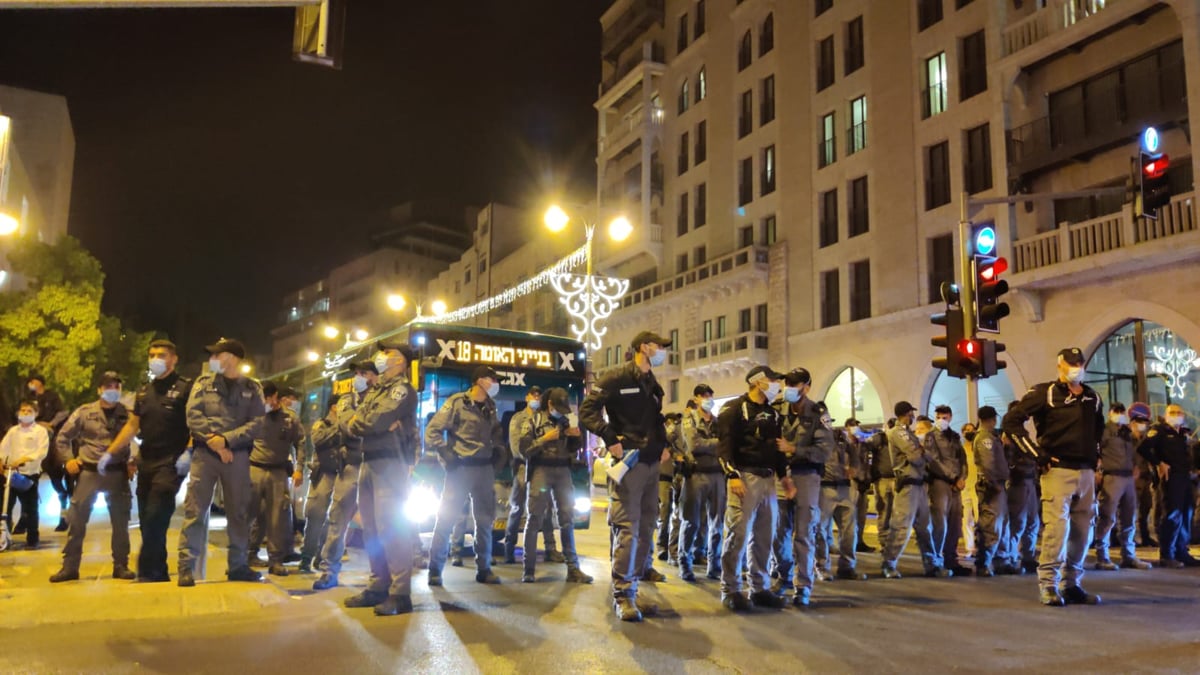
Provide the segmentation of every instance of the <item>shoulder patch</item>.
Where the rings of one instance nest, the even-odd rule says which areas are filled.
[[[401,401],[407,396],[407,392],[405,387],[393,387],[390,392],[389,397],[394,401]]]
[[[1151,429],[1148,433],[1146,437],[1151,438],[1157,435],[1157,433],[1158,433],[1156,429]]]

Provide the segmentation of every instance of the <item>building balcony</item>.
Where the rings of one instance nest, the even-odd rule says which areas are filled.
[[[689,300],[715,300],[721,297],[728,297],[758,283],[766,284],[769,254],[766,247],[750,246],[712,260],[669,278],[631,292],[622,299],[622,310],[634,309],[662,298],[668,298],[673,302]]]
[[[1052,57],[1059,53],[1103,36],[1127,22],[1142,19],[1146,15],[1160,10],[1164,6],[1153,0],[1049,0],[1044,7],[1010,23],[1001,31],[1002,64],[1019,69],[1029,67]]]
[[[601,158],[606,159],[618,154],[636,141],[640,140],[645,143],[651,136],[661,134],[664,117],[664,110],[659,106],[651,106],[638,108],[610,127],[602,137],[598,139],[598,151]]]
[[[756,365],[766,364],[769,360],[768,347],[768,335],[764,332],[747,332],[687,347],[683,351],[683,373],[694,378],[703,378],[715,374],[741,373]]]
[[[597,106],[601,109],[609,108],[626,97],[628,93],[644,80],[664,75],[666,71],[665,49],[656,42],[648,41],[643,44],[641,54],[635,54],[618,65],[603,81],[600,86],[600,95]]]
[[[1157,219],[1135,218],[1130,210],[1072,224],[1064,224],[1057,229],[1013,242],[1013,286],[1021,290],[1041,290],[1119,278],[1123,274],[1200,258],[1200,239],[1194,203],[1195,193],[1175,195],[1167,206],[1159,210]]]
[[[634,43],[644,32],[656,23],[662,26],[665,14],[665,0],[630,0],[626,8],[613,23],[604,29],[601,48],[603,60],[616,63],[621,53]]]
[[[631,235],[624,241],[616,242],[598,233],[595,239],[596,266],[601,269],[612,269],[641,255],[649,255],[656,263],[661,260],[663,247],[662,226],[655,224],[644,226],[635,226]]]

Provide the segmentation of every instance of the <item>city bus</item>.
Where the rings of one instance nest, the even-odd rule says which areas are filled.
[[[419,398],[418,419],[422,440],[426,424],[451,395],[469,389],[471,372],[479,365],[488,365],[500,376],[500,391],[495,401],[507,444],[509,419],[525,405],[525,395],[530,386],[565,388],[576,413],[585,393],[587,359],[583,343],[572,339],[527,332],[428,322],[412,322],[400,328],[327,355],[325,361],[276,375],[273,379],[302,391],[304,421],[307,426],[324,414],[329,395],[349,393],[352,381],[351,363],[372,358],[377,340],[406,341],[418,357],[409,373]],[[422,532],[431,532],[439,503],[444,473],[434,453],[423,453],[416,467],[405,514]],[[572,507],[575,529],[588,529],[591,519],[591,470],[586,432],[582,450],[572,469],[575,497]],[[496,518],[493,528],[494,541],[500,541],[506,528],[513,474],[510,461],[496,475]]]

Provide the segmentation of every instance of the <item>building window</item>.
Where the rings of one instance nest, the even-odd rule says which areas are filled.
[[[838,269],[822,272],[821,277],[821,327],[826,328],[838,325],[840,321],[840,295],[839,274]]]
[[[929,263],[928,268],[928,283],[929,303],[942,302],[941,287],[943,282],[953,283],[955,279],[953,235],[948,234],[928,239],[928,246]]]
[[[695,201],[694,228],[698,229],[706,224],[707,212],[706,187],[706,183],[701,183],[696,187],[695,194]]]
[[[744,34],[739,45],[738,56],[738,72],[745,70],[752,63],[752,33],[748,29]]]
[[[835,113],[830,112],[821,118],[819,143],[818,148],[818,163],[820,169],[831,164],[836,161],[836,126]]]
[[[670,365],[679,365],[679,333],[678,329],[672,329],[669,333],[668,337],[671,342],[673,347],[669,354],[669,361]]]
[[[848,234],[851,238],[869,232],[869,224],[868,179],[864,176],[850,181],[848,220]]]
[[[943,19],[943,0],[918,0],[917,4],[918,14],[918,30],[922,31],[937,23]]]
[[[702,325],[702,340],[705,344],[713,341],[713,321],[710,319],[704,321]]]
[[[964,183],[966,191],[970,194],[981,192],[992,188],[992,175],[990,145],[990,126],[986,124],[967,130],[965,142],[966,160],[964,164]]]
[[[775,119],[775,77],[772,75],[762,80],[762,90],[760,106],[760,126],[767,124]]]
[[[464,285],[471,283],[471,269],[466,267],[464,277]]]
[[[677,175],[682,175],[688,170],[689,162],[688,156],[690,147],[689,140],[689,136],[688,132],[683,132],[680,137],[677,167]]]
[[[690,258],[688,253],[682,253],[677,255],[676,274],[681,274],[685,272],[689,269],[689,262]]]
[[[694,39],[698,39],[706,33],[706,0],[698,0],[696,4],[696,17],[694,27]]]
[[[742,138],[752,132],[753,99],[752,90],[746,90],[741,97],[741,104],[739,116],[739,138]]]
[[[851,281],[850,298],[850,321],[856,321],[871,317],[871,291],[870,268],[869,259],[851,263],[850,270]]]
[[[772,51],[774,44],[774,23],[773,14],[768,14],[762,25],[760,36],[759,52],[760,57]]]
[[[671,379],[669,382],[669,403],[677,403],[679,399],[679,379]]]
[[[744,308],[739,311],[739,333],[744,333],[752,331],[752,310],[749,308]]]
[[[706,69],[703,65],[698,72],[698,76],[696,94],[696,102],[703,101],[707,95]]]
[[[752,225],[747,225],[739,228],[739,248],[743,248],[751,246],[754,244],[754,233]]]
[[[987,57],[984,31],[981,30],[962,39],[960,53],[960,101],[964,101],[987,90]]]
[[[765,245],[770,246],[775,244],[777,240],[777,223],[775,215],[770,215],[763,219],[762,224],[763,233],[762,234],[762,240]]]
[[[696,247],[693,252],[693,267],[699,267],[707,263],[706,246],[702,245],[703,246]]]
[[[925,148],[926,210],[931,210],[950,202],[950,180],[948,142],[944,142]]]
[[[863,26],[863,18],[860,16],[848,23],[846,29],[845,75],[849,75],[864,66],[865,60],[865,50]]]
[[[775,146],[771,145],[763,149],[762,154],[762,175],[760,179],[760,187],[762,195],[766,195],[774,192],[776,187],[776,161]]]
[[[866,144],[867,107],[865,95],[851,101],[849,110],[850,126],[848,132],[848,142],[847,155],[853,154],[865,148]]]
[[[755,307],[756,321],[756,332],[768,332],[768,305],[764,303],[765,304],[760,304]]]
[[[727,317],[723,315],[717,318],[716,323],[716,337],[718,340],[727,336]]]
[[[688,30],[688,15],[684,14],[679,17],[678,23],[677,40],[677,53],[681,53],[686,50],[688,43],[688,39],[689,35]]]
[[[816,81],[817,79],[816,90],[821,91],[832,85],[834,81],[834,37],[831,35],[818,43],[817,66]]]
[[[739,173],[738,198],[739,206],[743,206],[751,202],[753,198],[753,166],[751,157],[747,157],[740,161]]]
[[[478,264],[478,269],[480,276],[486,271],[487,267],[487,262],[486,258],[480,260]]]
[[[833,7],[833,0],[815,0],[815,16],[819,16]]]
[[[707,125],[704,119],[697,124],[694,157],[695,164],[698,165],[706,161],[706,137]]]
[[[826,247],[838,243],[838,200],[837,189],[825,192],[821,193],[820,198],[818,218],[819,218],[819,247]]]
[[[680,236],[687,234],[688,230],[688,215],[689,203],[688,194],[685,192],[679,196],[679,205],[677,215],[677,234]]]
[[[925,61],[924,75],[926,87],[922,95],[922,118],[925,119],[941,113],[946,110],[948,100],[946,58],[945,53],[941,52]]]
[[[690,103],[689,92],[689,82],[686,78],[681,84],[677,103],[678,111],[677,115],[681,115],[687,111]]]

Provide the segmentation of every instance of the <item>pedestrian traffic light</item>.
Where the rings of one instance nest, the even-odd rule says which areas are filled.
[[[961,373],[961,377],[978,377],[983,374],[983,365],[984,345],[987,341],[971,338],[965,338],[958,341],[956,345],[956,356]]]
[[[1009,291],[1008,283],[999,277],[1009,268],[1006,258],[984,255],[977,253],[974,257],[972,266],[975,273],[975,308],[976,330],[980,332],[999,333],[999,321],[1010,314],[1009,304],[1001,301],[1001,297]]]
[[[960,362],[956,350],[957,345],[965,338],[963,313],[961,308],[954,306],[948,301],[948,306],[945,312],[931,315],[931,324],[945,327],[945,333],[931,338],[931,345],[943,349],[943,356],[932,359],[932,366],[936,369],[945,370],[949,376],[959,378],[965,377],[960,366]],[[957,290],[954,288],[955,302],[957,302]],[[944,287],[943,297],[948,296]],[[943,287],[954,285],[947,283]]]
[[[1167,173],[1170,166],[1169,156],[1163,153],[1151,153],[1144,150],[1140,153],[1139,190],[1140,208],[1138,213],[1143,217],[1153,219],[1157,218],[1157,210],[1170,202],[1171,194]]]

